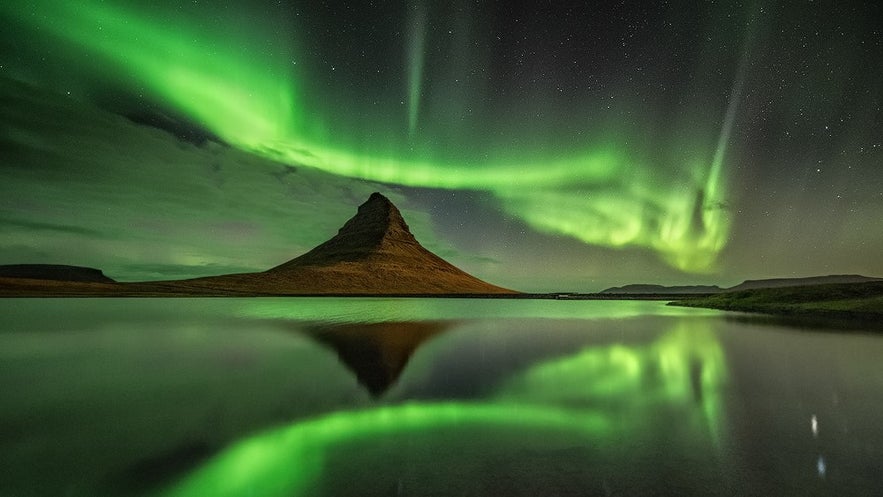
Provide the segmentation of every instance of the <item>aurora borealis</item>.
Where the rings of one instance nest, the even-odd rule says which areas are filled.
[[[883,91],[877,79],[883,70],[883,34],[875,23],[881,8],[869,2],[839,2],[837,6],[678,2],[652,6],[513,6],[506,2],[361,2],[335,6],[311,3],[237,2],[223,4],[47,1],[3,3],[2,83],[0,263],[49,262],[96,266],[120,280],[171,278],[264,269],[295,256],[329,237],[371,191],[384,190],[403,210],[419,241],[465,270],[495,283],[525,290],[591,290],[634,281],[661,283],[734,283],[744,278],[842,273],[883,274],[883,234],[876,215],[883,207]]]

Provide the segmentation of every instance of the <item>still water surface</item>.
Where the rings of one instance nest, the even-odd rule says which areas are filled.
[[[883,336],[791,328],[705,310],[673,308],[658,302],[512,300],[299,298],[293,299],[0,299],[0,495],[289,496],[375,496],[883,495]]]

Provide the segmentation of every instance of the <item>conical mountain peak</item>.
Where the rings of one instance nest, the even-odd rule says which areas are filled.
[[[266,271],[252,283],[274,287],[280,293],[321,294],[337,293],[344,294],[437,294],[514,293],[510,290],[491,285],[464,272],[423,247],[411,233],[400,212],[392,202],[380,193],[373,193],[357,210],[356,214],[343,225],[335,236],[301,256]]]
[[[336,263],[362,261],[398,249],[410,250],[417,249],[424,250],[411,233],[399,210],[388,198],[376,191],[362,204],[358,207],[357,213],[344,224],[335,236],[305,254],[271,270],[305,266],[324,266]]]
[[[385,239],[390,239],[412,243],[417,243],[397,207],[386,197],[377,192],[373,192],[367,201],[359,206],[356,215],[346,222],[335,238],[348,238],[348,244],[358,244],[372,246],[377,246]]]

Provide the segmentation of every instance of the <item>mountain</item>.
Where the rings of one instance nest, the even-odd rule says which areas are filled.
[[[829,275],[823,276],[796,278],[784,278],[753,280],[747,280],[736,286],[725,289],[726,292],[765,288],[777,288],[797,286],[832,284],[861,283],[883,280],[883,279],[858,275]]]
[[[0,278],[9,278],[77,282],[112,283],[115,281],[104,275],[102,270],[86,267],[64,265],[42,264],[18,264],[14,265],[0,265]]]
[[[423,247],[414,237],[400,212],[390,200],[379,193],[373,193],[366,202],[359,206],[356,214],[343,225],[335,236],[299,257],[260,273],[248,273],[160,283],[189,291],[204,292],[287,295],[310,294],[386,294],[390,295],[425,294],[513,294],[517,292],[490,284],[464,272]]]
[[[618,287],[614,287],[603,290],[599,293],[606,294],[651,294],[655,295],[682,294],[707,294],[719,292],[723,290],[718,286],[702,285],[678,286],[667,286],[652,284],[631,284]]]

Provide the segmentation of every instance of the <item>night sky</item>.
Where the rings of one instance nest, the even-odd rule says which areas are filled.
[[[0,263],[60,263],[98,267],[122,281],[177,278],[268,269],[298,255],[333,235],[372,191],[382,191],[399,206],[419,241],[459,267],[493,283],[527,291],[590,291],[632,282],[734,284],[747,278],[856,273],[883,277],[883,8],[876,2],[613,2],[609,3],[428,1],[394,2],[221,2],[57,0],[6,1],[0,5]]]

